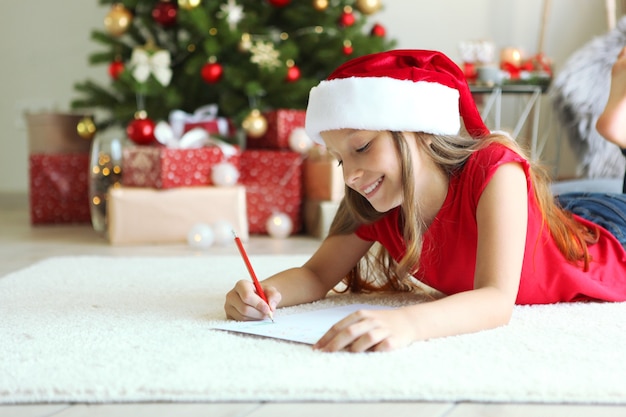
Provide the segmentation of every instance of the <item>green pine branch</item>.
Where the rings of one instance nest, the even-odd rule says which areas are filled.
[[[124,63],[125,69],[117,80],[110,80],[109,85],[99,85],[89,80],[76,83],[75,90],[78,96],[71,104],[73,108],[100,108],[110,115],[106,120],[96,122],[100,125],[117,123],[125,126],[133,117],[141,101],[150,118],[165,121],[172,110],[179,109],[191,113],[201,106],[214,103],[218,104],[221,116],[229,117],[238,125],[253,107],[268,110],[278,108],[305,109],[309,90],[339,65],[351,58],[392,48],[395,41],[370,35],[372,16],[358,13],[353,0],[337,0],[325,10],[317,11],[310,1],[293,0],[286,7],[276,8],[266,0],[235,0],[236,4],[243,7],[243,17],[239,22],[229,23],[224,13],[228,0],[203,0],[198,7],[188,10],[178,8],[176,26],[163,28],[152,18],[152,9],[163,6],[162,0],[99,0],[102,5],[121,3],[133,14],[132,24],[122,36],[114,36],[101,28],[92,30],[91,39],[102,48],[87,56],[91,65],[109,65],[118,58]],[[164,49],[170,53],[172,77],[168,86],[162,86],[152,75],[143,84],[134,79],[130,59],[135,48],[145,48],[151,41],[155,48]],[[259,42],[269,43],[278,54],[278,64],[273,66],[253,63]],[[223,67],[223,75],[218,82],[209,84],[202,79],[201,69],[211,59]],[[356,23],[350,27],[342,27],[337,23],[345,6],[355,7]],[[292,61],[300,69],[301,77],[292,83],[285,80],[288,61]],[[350,43],[353,51],[351,55],[346,55],[343,48],[346,41]],[[251,41],[246,45],[242,40],[247,36]]]

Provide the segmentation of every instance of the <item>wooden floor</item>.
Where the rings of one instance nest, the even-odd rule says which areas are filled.
[[[10,416],[21,417],[147,416],[156,417],[166,416],[187,417],[201,416],[222,417],[320,417],[372,416],[407,417],[425,416],[430,417],[466,417],[483,416],[506,417],[603,417],[626,416],[626,406],[513,404],[399,402],[395,403],[175,403],[108,404],[89,405],[85,404],[38,404],[0,405],[0,417]],[[0,277],[26,266],[38,260],[53,256],[83,254],[128,256],[133,255],[173,256],[189,254],[190,249],[185,245],[126,247],[113,247],[94,232],[89,225],[67,226],[30,226],[25,195],[0,195]],[[306,237],[277,240],[264,237],[254,237],[247,245],[251,254],[291,253],[296,254],[310,254],[320,241]],[[218,254],[221,248],[208,249]]]

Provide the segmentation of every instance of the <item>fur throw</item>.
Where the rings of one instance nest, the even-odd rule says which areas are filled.
[[[623,177],[626,166],[626,161],[617,146],[605,140],[596,130],[595,124],[605,105],[609,94],[611,68],[621,49],[626,43],[626,16],[618,21],[615,29],[590,41],[568,58],[563,68],[553,81],[549,93],[556,115],[564,128],[572,149],[579,160],[577,174],[582,177],[595,178],[612,178]]]

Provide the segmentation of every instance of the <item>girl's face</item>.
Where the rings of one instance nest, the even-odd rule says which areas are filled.
[[[377,211],[382,213],[401,205],[403,201],[403,187],[399,157],[390,132],[386,131],[373,131],[346,129],[341,129],[322,132],[322,136],[329,152],[339,161],[343,168],[344,180],[347,186],[364,196]],[[414,134],[405,133],[411,150],[415,177],[416,191],[416,196],[423,195],[429,185],[429,161],[418,148],[415,142]]]
[[[404,200],[402,174],[399,157],[391,132],[347,129],[337,129],[321,133],[329,153],[335,157],[343,167],[343,175],[346,185],[365,197],[376,211],[383,213],[401,205]],[[425,221],[429,222],[440,209],[448,190],[448,180],[446,176],[424,152],[417,144],[416,140],[429,140],[424,138],[418,138],[415,133],[404,132],[413,165],[413,170],[416,198],[420,200],[420,209]]]

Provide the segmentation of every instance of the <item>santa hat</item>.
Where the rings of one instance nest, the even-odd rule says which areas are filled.
[[[338,68],[325,80],[310,90],[305,126],[307,133],[315,142],[323,143],[320,135],[322,131],[345,128],[368,130],[387,130],[421,132],[444,135],[453,135],[459,133],[461,117],[468,133],[475,138],[484,137],[490,133],[483,121],[473,99],[462,70],[446,56],[440,52],[425,50],[393,50],[360,57],[345,63]]]

